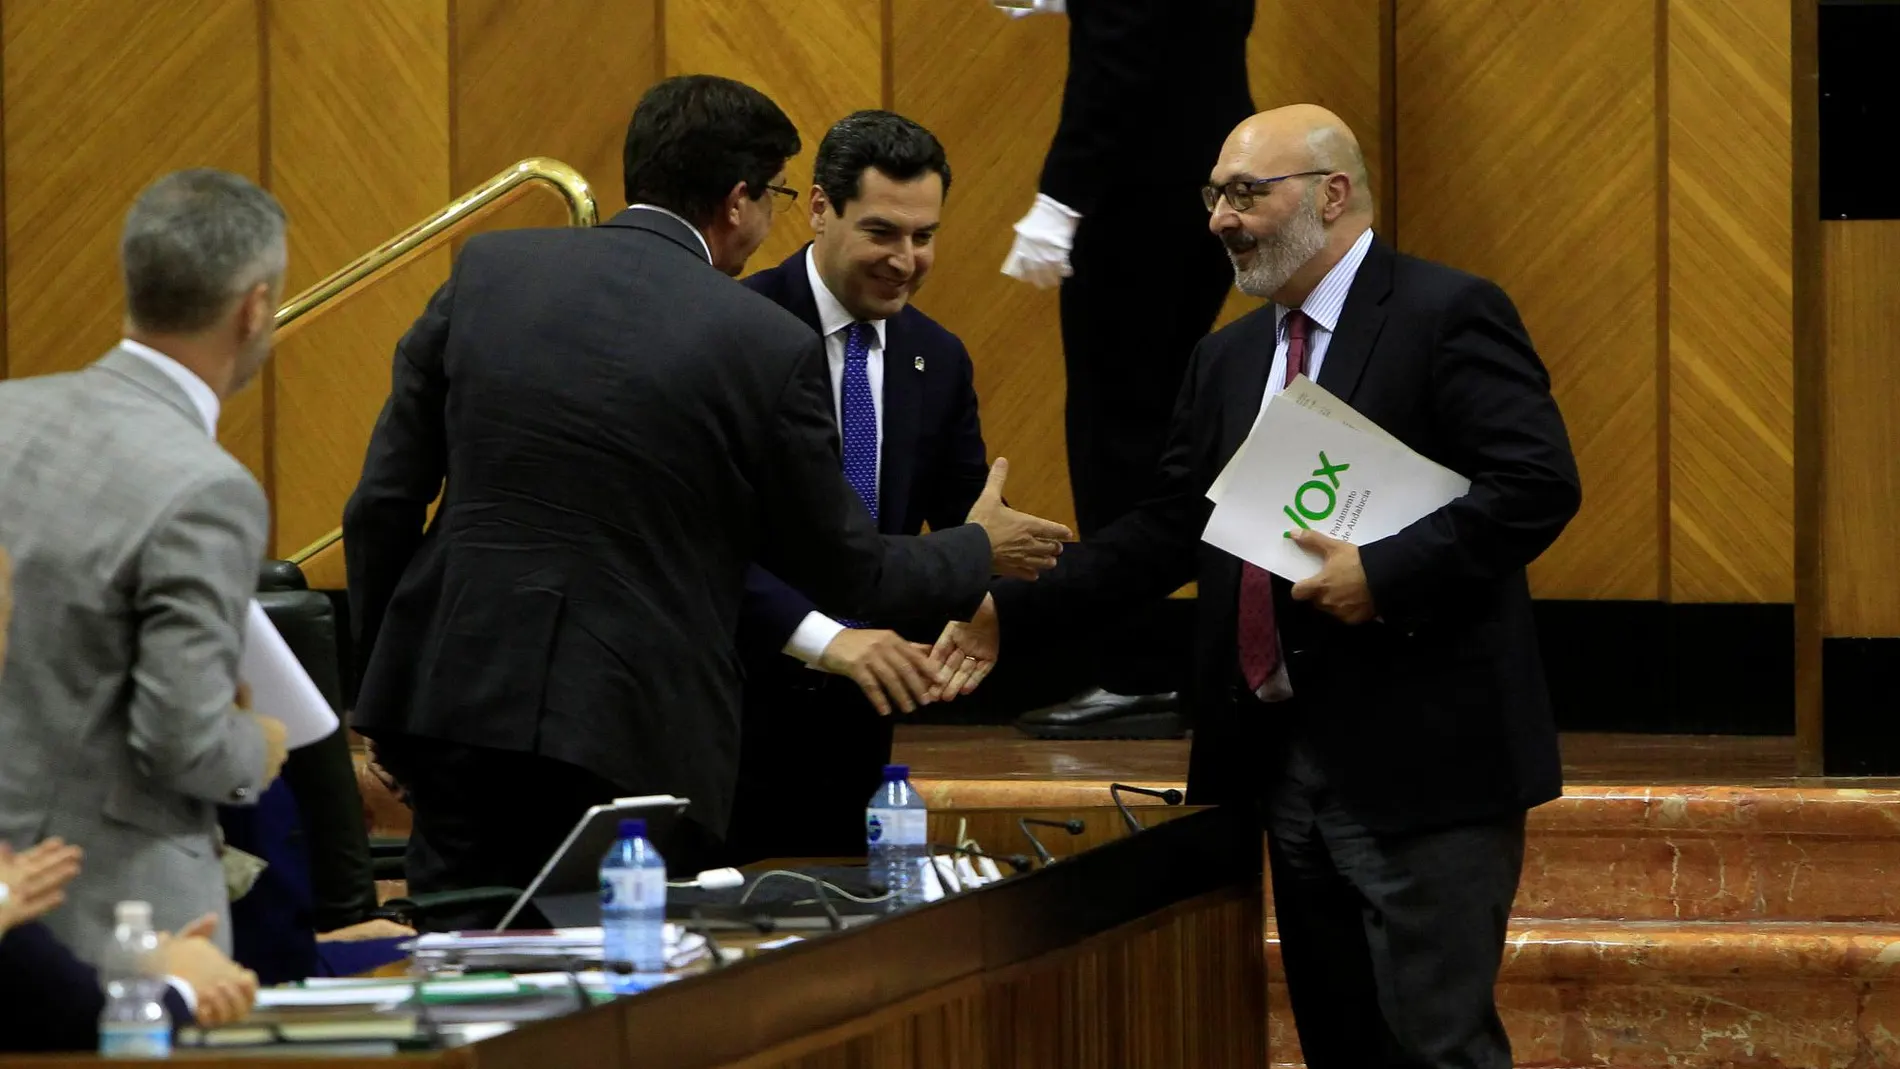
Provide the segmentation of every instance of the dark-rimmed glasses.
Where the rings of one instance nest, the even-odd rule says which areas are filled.
[[[792,210],[796,203],[798,194],[796,190],[784,186],[768,184],[764,188],[775,198],[773,202],[773,210],[775,214],[783,214]]]
[[[1332,171],[1311,170],[1261,179],[1236,179],[1219,186],[1211,184],[1204,186],[1201,192],[1203,204],[1209,213],[1213,213],[1223,196],[1235,211],[1244,213],[1252,207],[1256,199],[1269,194],[1272,187],[1278,183],[1298,177],[1331,175]]]

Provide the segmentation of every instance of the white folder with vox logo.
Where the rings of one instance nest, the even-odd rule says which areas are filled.
[[[1298,581],[1318,572],[1319,556],[1301,549],[1289,539],[1292,532],[1303,527],[1358,546],[1391,535],[1469,491],[1469,479],[1420,455],[1302,375],[1263,407],[1251,432],[1206,494],[1216,504],[1202,539],[1287,580]]]

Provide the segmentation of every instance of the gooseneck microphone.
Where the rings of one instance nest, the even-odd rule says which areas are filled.
[[[1128,829],[1132,834],[1144,830],[1144,826],[1138,821],[1121,797],[1123,792],[1156,798],[1169,806],[1181,805],[1183,801],[1183,793],[1174,787],[1160,790],[1115,783],[1109,786],[1110,794]]]
[[[1044,865],[1052,864],[1056,860],[1035,834],[1030,831],[1030,825],[1063,829],[1071,836],[1080,835],[1085,829],[1085,822],[1079,818],[1061,821],[1024,817],[1018,820],[1019,828],[1031,844],[1040,863]]]

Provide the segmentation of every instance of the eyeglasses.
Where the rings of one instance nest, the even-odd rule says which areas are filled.
[[[772,184],[768,184],[764,188],[776,198],[773,203],[773,211],[777,214],[784,214],[792,210],[797,200],[797,191],[791,188]]]
[[[1251,209],[1256,199],[1270,194],[1272,187],[1280,182],[1299,177],[1331,175],[1331,171],[1310,170],[1262,179],[1237,179],[1220,186],[1210,184],[1203,187],[1201,193],[1204,206],[1211,215],[1223,197],[1236,212],[1245,212]]]

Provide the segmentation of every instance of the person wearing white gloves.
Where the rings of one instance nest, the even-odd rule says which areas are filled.
[[[1020,221],[1002,272],[1042,289],[1057,288],[1067,378],[1066,440],[1078,531],[1084,541],[1134,507],[1149,492],[1180,381],[1194,344],[1211,329],[1233,277],[1226,255],[1209,233],[1199,191],[1228,131],[1254,111],[1246,67],[1246,41],[1253,22],[1253,0],[991,0],[1010,15],[1065,14],[1069,21],[1069,59],[1058,128],[1047,153],[1034,202]],[[1038,737],[1150,737],[1182,734],[1176,693],[1187,672],[1186,642],[1186,606],[1158,605],[1134,619],[1103,622],[1111,639],[1086,645],[1094,687],[1064,703],[1027,714],[1017,726]]]

